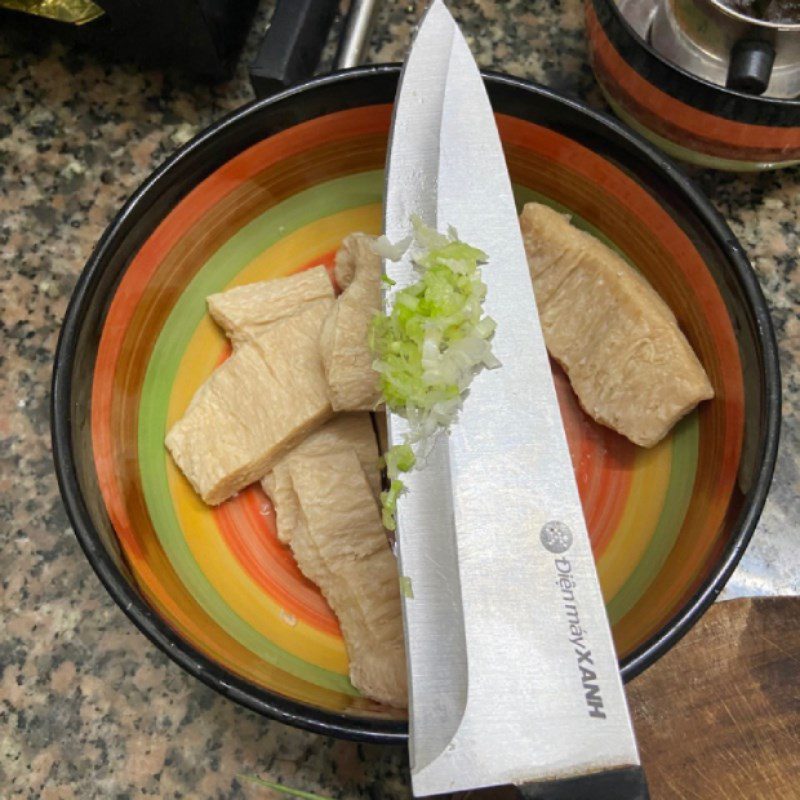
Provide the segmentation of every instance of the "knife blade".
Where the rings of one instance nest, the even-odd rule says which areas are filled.
[[[461,239],[489,254],[481,273],[488,288],[484,310],[498,322],[492,348],[503,366],[477,375],[449,436],[439,436],[423,466],[404,477],[408,491],[398,500],[396,540],[399,566],[405,588],[403,606],[409,673],[410,756],[413,792],[418,796],[512,784],[527,797],[612,798],[620,800],[647,796],[534,299],[511,184],[492,109],[479,70],[457,25],[442,1],[434,0],[421,23],[402,73],[395,103],[386,175],[384,232],[393,242],[408,236],[412,214],[440,231],[454,225]],[[384,270],[398,290],[416,280],[409,254],[397,262],[385,261]],[[408,426],[401,416],[388,414],[389,444],[401,443]]]

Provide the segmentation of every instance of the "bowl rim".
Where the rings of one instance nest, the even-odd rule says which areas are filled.
[[[128,582],[103,545],[84,501],[72,448],[71,395],[78,336],[94,284],[105,268],[106,260],[151,194],[159,194],[175,168],[217,137],[260,109],[286,101],[313,89],[381,76],[398,77],[401,68],[396,63],[353,68],[317,77],[268,98],[249,102],[210,125],[178,150],[148,176],[124,204],[103,233],[76,282],[59,335],[53,369],[50,406],[53,459],[60,492],[76,536],[88,560],[111,597],[133,623],[158,648],[189,673],[219,693],[269,718],[317,733],[359,741],[386,744],[407,743],[407,722],[319,710],[261,687],[225,669],[173,632]],[[734,524],[735,532],[724,553],[697,592],[655,634],[622,661],[622,680],[631,680],[679,641],[720,593],[748,545],[767,497],[776,460],[780,426],[781,391],[777,344],[766,302],[744,251],[725,222],[698,187],[669,158],[610,115],[592,109],[579,100],[520,78],[483,70],[487,83],[536,97],[545,97],[591,118],[646,161],[651,163],[675,192],[681,193],[727,258],[755,318],[756,340],[762,351],[765,392],[763,413],[765,422],[756,462],[762,465],[751,491],[751,502],[743,508]]]
[[[753,103],[753,107],[759,106],[765,109],[772,107],[792,112],[800,112],[800,98],[785,98],[750,94],[722,86],[690,72],[686,69],[668,59],[660,53],[645,39],[640,36],[620,10],[616,0],[597,0],[597,2],[603,3],[616,18],[623,28],[630,39],[668,70],[675,72],[683,78],[696,84],[704,90],[718,94],[721,101],[732,98]],[[689,103],[685,98],[679,98],[682,102]],[[595,0],[585,0],[593,3]],[[648,76],[648,82],[653,83]],[[759,123],[749,123],[755,125]]]

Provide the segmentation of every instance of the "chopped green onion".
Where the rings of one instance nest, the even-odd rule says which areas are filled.
[[[400,590],[402,595],[407,598],[412,599],[414,598],[413,590],[412,581],[410,577],[401,575],[399,578]]]
[[[262,779],[255,776],[245,775],[239,775],[238,777],[249,782],[266,787],[288,796],[299,798],[303,800],[331,800],[331,798],[326,798],[316,794],[290,788],[278,783],[273,782]]]
[[[413,259],[419,275],[418,281],[393,293],[391,313],[376,315],[371,326],[370,342],[375,358],[373,367],[380,375],[380,385],[388,409],[408,419],[409,429],[404,444],[393,446],[384,458],[391,487],[381,495],[384,524],[394,530],[396,503],[405,487],[398,474],[412,470],[416,462],[413,446],[429,440],[438,430],[448,429],[457,416],[470,383],[481,369],[500,366],[491,349],[491,338],[496,327],[494,320],[482,314],[486,288],[480,278],[480,264],[487,259],[483,252],[460,241],[452,226],[445,235],[425,226],[418,218],[411,218],[417,252]]]
[[[387,469],[387,473],[390,479],[397,478],[400,472],[406,472],[411,470],[414,466],[416,461],[416,457],[410,444],[402,444],[400,445],[395,445],[389,449],[383,459],[385,465]]]

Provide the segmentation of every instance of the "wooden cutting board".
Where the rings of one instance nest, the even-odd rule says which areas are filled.
[[[652,800],[800,800],[800,598],[786,598],[751,598],[721,602],[713,606],[678,645],[626,688]]]
[[[652,800],[800,800],[800,597],[739,599],[715,604],[671,651],[626,687],[627,694]],[[519,794],[511,788],[455,794],[451,800],[516,800]]]
[[[715,604],[672,650],[626,688],[652,800],[800,800],[800,597],[739,599]],[[516,790],[506,787],[451,795],[450,800],[511,800],[518,797]]]

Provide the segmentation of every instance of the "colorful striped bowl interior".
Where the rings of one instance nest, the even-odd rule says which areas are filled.
[[[118,553],[120,563],[147,603],[181,640],[224,670],[273,695],[300,703],[307,709],[367,720],[403,717],[360,697],[348,680],[347,657],[337,622],[316,588],[300,574],[288,550],[276,540],[273,508],[259,488],[250,488],[218,508],[205,507],[169,459],[163,444],[166,428],[182,413],[195,390],[228,353],[227,342],[206,314],[205,296],[232,286],[288,274],[321,263],[329,265],[341,238],[355,229],[378,233],[390,105],[379,104],[321,115],[271,135],[229,159],[178,201],[130,258],[108,306],[92,370],[90,432],[95,475],[102,499],[90,510],[98,525],[113,533],[105,545]],[[737,482],[744,435],[745,401],[740,350],[725,300],[696,243],[652,193],[626,171],[561,132],[510,116],[497,116],[520,204],[533,197],[570,212],[578,223],[610,243],[643,272],[675,312],[713,382],[718,397],[680,423],[667,439],[651,450],[640,449],[589,419],[580,409],[562,372],[554,368],[575,468],[618,650],[622,660],[663,629],[707,578],[728,541],[742,495]]]

